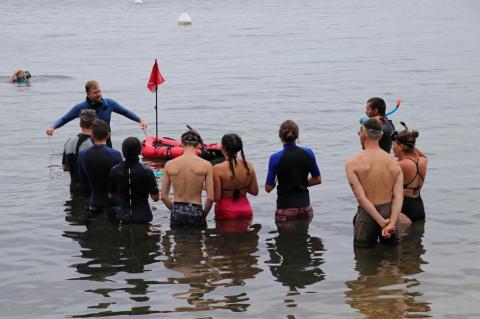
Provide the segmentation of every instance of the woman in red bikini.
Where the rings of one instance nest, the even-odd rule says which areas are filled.
[[[213,166],[214,188],[215,214],[216,219],[252,218],[253,212],[250,204],[246,196],[247,192],[255,196],[258,194],[258,185],[255,170],[252,164],[245,159],[242,140],[237,134],[231,133],[223,136],[222,141],[222,152],[225,157],[225,162]],[[236,157],[240,151],[241,159]]]

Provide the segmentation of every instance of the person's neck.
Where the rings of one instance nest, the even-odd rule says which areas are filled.
[[[401,152],[398,157],[399,160],[403,160],[409,158],[410,158],[414,159],[415,157],[415,153],[409,153]]]
[[[94,144],[97,145],[106,145],[107,143],[106,144],[106,139],[102,140],[94,140]]]
[[[87,135],[91,136],[92,135],[92,131],[91,127],[90,129],[85,128],[81,128],[81,134]]]
[[[364,143],[364,150],[371,150],[380,149],[378,140],[373,140],[367,139]]]
[[[196,157],[197,153],[197,147],[193,147],[189,146],[188,147],[184,147],[183,152],[184,155],[195,155]]]

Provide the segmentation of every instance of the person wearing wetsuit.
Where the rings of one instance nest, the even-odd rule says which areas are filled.
[[[243,149],[243,143],[240,137],[233,133],[224,135],[222,139],[222,152],[225,158],[225,161],[213,167],[214,188],[215,216],[217,220],[223,219],[252,218],[253,211],[249,202],[246,196],[249,193],[255,196],[258,194],[258,186],[255,169],[251,163],[246,160]],[[237,160],[237,154],[240,152],[242,158]]]
[[[158,201],[160,196],[158,186],[153,171],[140,163],[138,156],[140,155],[142,147],[141,143],[136,137],[129,137],[122,142],[122,152],[125,159],[122,163],[113,167],[109,174],[108,193],[110,199],[117,198],[120,205],[113,217],[116,222],[123,223],[133,223],[138,224],[150,222],[153,218],[148,199],[149,194],[154,201]]]
[[[111,209],[117,205],[116,201],[108,197],[108,178],[112,167],[122,162],[122,156],[120,152],[111,148],[106,145],[106,141],[109,135],[109,128],[107,123],[101,120],[96,120],[92,125],[92,134],[94,141],[94,145],[88,149],[80,152],[78,160],[79,168],[79,174],[82,181],[88,181],[90,190],[89,207],[91,211],[99,213]]]
[[[81,133],[70,138],[65,143],[62,161],[62,166],[64,171],[69,171],[71,180],[70,185],[70,193],[77,195],[90,195],[89,184],[85,181],[81,181],[78,173],[77,164],[79,152],[90,148],[93,144],[91,139],[92,131],[92,124],[96,119],[96,114],[94,110],[86,109],[80,112],[80,123]]]
[[[81,109],[92,109],[96,111],[98,119],[105,121],[110,127],[111,116],[112,112],[120,114],[134,121],[138,122],[142,129],[146,128],[146,123],[134,113],[120,105],[119,103],[112,99],[102,97],[101,90],[98,81],[89,81],[85,83],[85,88],[87,96],[85,101],[79,103],[69,110],[65,115],[54,122],[52,126],[46,130],[47,135],[53,135],[54,130],[61,127],[79,116]],[[110,136],[106,143],[111,147]]]
[[[269,161],[268,173],[265,185],[265,191],[269,193],[275,188],[278,178],[277,197],[277,207],[275,215],[276,222],[281,222],[290,219],[303,219],[310,220],[313,216],[313,210],[310,203],[308,187],[316,185],[321,183],[321,177],[314,153],[310,148],[302,147],[297,146],[295,143],[299,135],[299,129],[297,124],[291,120],[287,120],[281,124],[279,131],[279,136],[283,144],[283,149],[271,155]]]
[[[405,126],[405,130],[392,134],[392,139],[394,140],[393,147],[394,154],[398,159],[404,178],[404,197],[402,209],[402,213],[408,217],[406,224],[414,222],[425,220],[425,214],[424,205],[420,193],[427,171],[427,164],[428,160],[424,154],[419,149],[415,147],[416,139],[419,135],[418,131],[414,130],[410,130]]]
[[[375,118],[381,122],[383,134],[379,141],[379,145],[385,152],[390,153],[392,147],[392,143],[391,134],[396,130],[391,120],[385,115],[386,109],[386,105],[385,101],[381,98],[377,97],[372,97],[367,102],[365,113],[369,118]]]

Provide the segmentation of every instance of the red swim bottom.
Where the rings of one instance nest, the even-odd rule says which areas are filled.
[[[284,221],[294,219],[303,219],[308,220],[312,219],[313,215],[313,210],[311,206],[304,206],[306,207],[296,208],[291,208],[277,209],[275,213],[275,219],[280,221]]]
[[[229,219],[248,218],[252,218],[253,212],[250,204],[246,196],[243,196],[238,199],[234,200],[228,197],[222,197],[219,202],[215,206],[215,219]]]

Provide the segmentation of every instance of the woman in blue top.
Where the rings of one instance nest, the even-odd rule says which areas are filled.
[[[279,131],[279,136],[283,144],[283,149],[280,151],[271,155],[269,162],[269,166],[265,189],[269,193],[274,189],[278,179],[277,196],[277,209],[275,215],[276,222],[299,218],[310,219],[313,215],[313,210],[310,205],[309,194],[308,187],[322,183],[319,169],[317,165],[314,153],[311,149],[304,147],[299,147],[295,143],[299,135],[299,129],[297,124],[291,120],[287,120],[281,124]]]
[[[53,134],[54,130],[61,127],[67,123],[78,117],[82,109],[94,109],[97,114],[97,118],[104,121],[110,125],[111,116],[112,112],[120,114],[134,121],[138,122],[142,129],[146,128],[146,123],[133,112],[125,108],[112,99],[102,97],[101,91],[98,81],[87,81],[85,85],[86,94],[87,94],[86,100],[76,105],[71,109],[62,117],[55,121],[52,126],[47,129],[46,133],[51,136]]]

